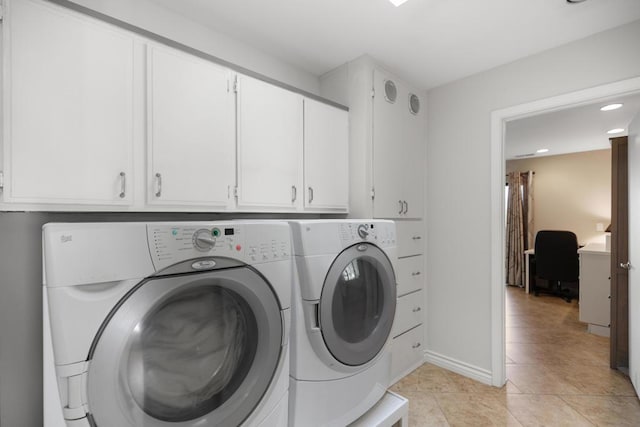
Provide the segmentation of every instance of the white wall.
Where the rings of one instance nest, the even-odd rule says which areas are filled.
[[[240,42],[214,30],[177,15],[147,0],[71,0],[72,2],[176,41],[247,69],[295,87],[315,94],[319,94],[319,80],[317,76],[299,69],[264,53],[244,43]]]
[[[506,162],[506,172],[534,170],[533,188],[534,200],[533,206],[534,222],[533,233],[542,230],[568,230],[574,232],[582,245],[594,242],[605,244],[605,232],[596,230],[598,222],[606,228],[611,223],[611,149],[575,153],[510,160]],[[509,140],[507,135],[507,145]]]
[[[630,24],[608,31],[428,91],[427,160],[427,263],[428,267],[427,352],[486,374],[491,372],[491,300],[490,266],[491,256],[490,233],[491,221],[490,188],[491,111],[625,79],[640,76],[640,20]]]

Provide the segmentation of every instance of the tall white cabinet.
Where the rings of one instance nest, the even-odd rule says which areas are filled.
[[[342,66],[321,77],[321,94],[349,107],[349,124],[350,216],[394,219],[398,232],[398,269],[396,273],[398,284],[398,301],[393,330],[392,355],[392,377],[395,382],[422,364],[424,359],[426,290],[424,253],[425,231],[423,218],[424,208],[424,167],[426,156],[424,132],[425,116],[422,108],[423,96],[400,79],[378,66],[371,58],[365,56]]]
[[[425,120],[420,110],[420,97],[410,90],[405,83],[379,68],[373,68],[373,116],[372,128],[373,156],[372,184],[374,192],[373,205],[373,215],[380,218],[417,219],[422,218],[424,199],[423,148],[422,128]]]
[[[13,203],[58,203],[128,205],[132,202],[133,162],[134,37],[97,22],[83,20],[59,11],[57,7],[25,0],[7,2],[4,23],[4,55],[5,61],[3,158],[4,200]]]

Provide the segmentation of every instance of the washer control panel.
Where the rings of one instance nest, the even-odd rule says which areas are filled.
[[[147,224],[147,235],[149,247],[154,266],[158,270],[185,260],[206,257],[212,257],[217,256],[231,258],[250,264],[286,259],[290,257],[290,241],[288,228],[283,229],[281,225],[259,224],[241,224],[229,222],[225,223],[167,223]]]

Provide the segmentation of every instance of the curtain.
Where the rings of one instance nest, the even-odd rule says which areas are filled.
[[[508,176],[507,214],[506,223],[506,284],[509,285],[522,287],[524,283],[524,254],[525,246],[524,223],[523,210],[524,206],[523,191],[523,180],[520,172],[510,172]]]
[[[524,215],[526,218],[525,225],[526,223],[526,249],[534,248],[534,241],[535,237],[534,232],[534,217],[533,213],[534,211],[533,207],[534,201],[533,182],[534,172],[529,170],[526,174],[526,183],[524,187],[526,192],[526,200],[525,198],[526,205],[524,211]]]

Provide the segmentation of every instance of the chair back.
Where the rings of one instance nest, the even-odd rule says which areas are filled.
[[[569,231],[549,230],[543,230],[536,233],[535,246],[536,274],[539,278],[550,280],[565,282],[577,282],[579,275],[579,261],[577,252],[578,248],[577,238],[575,234]]]

